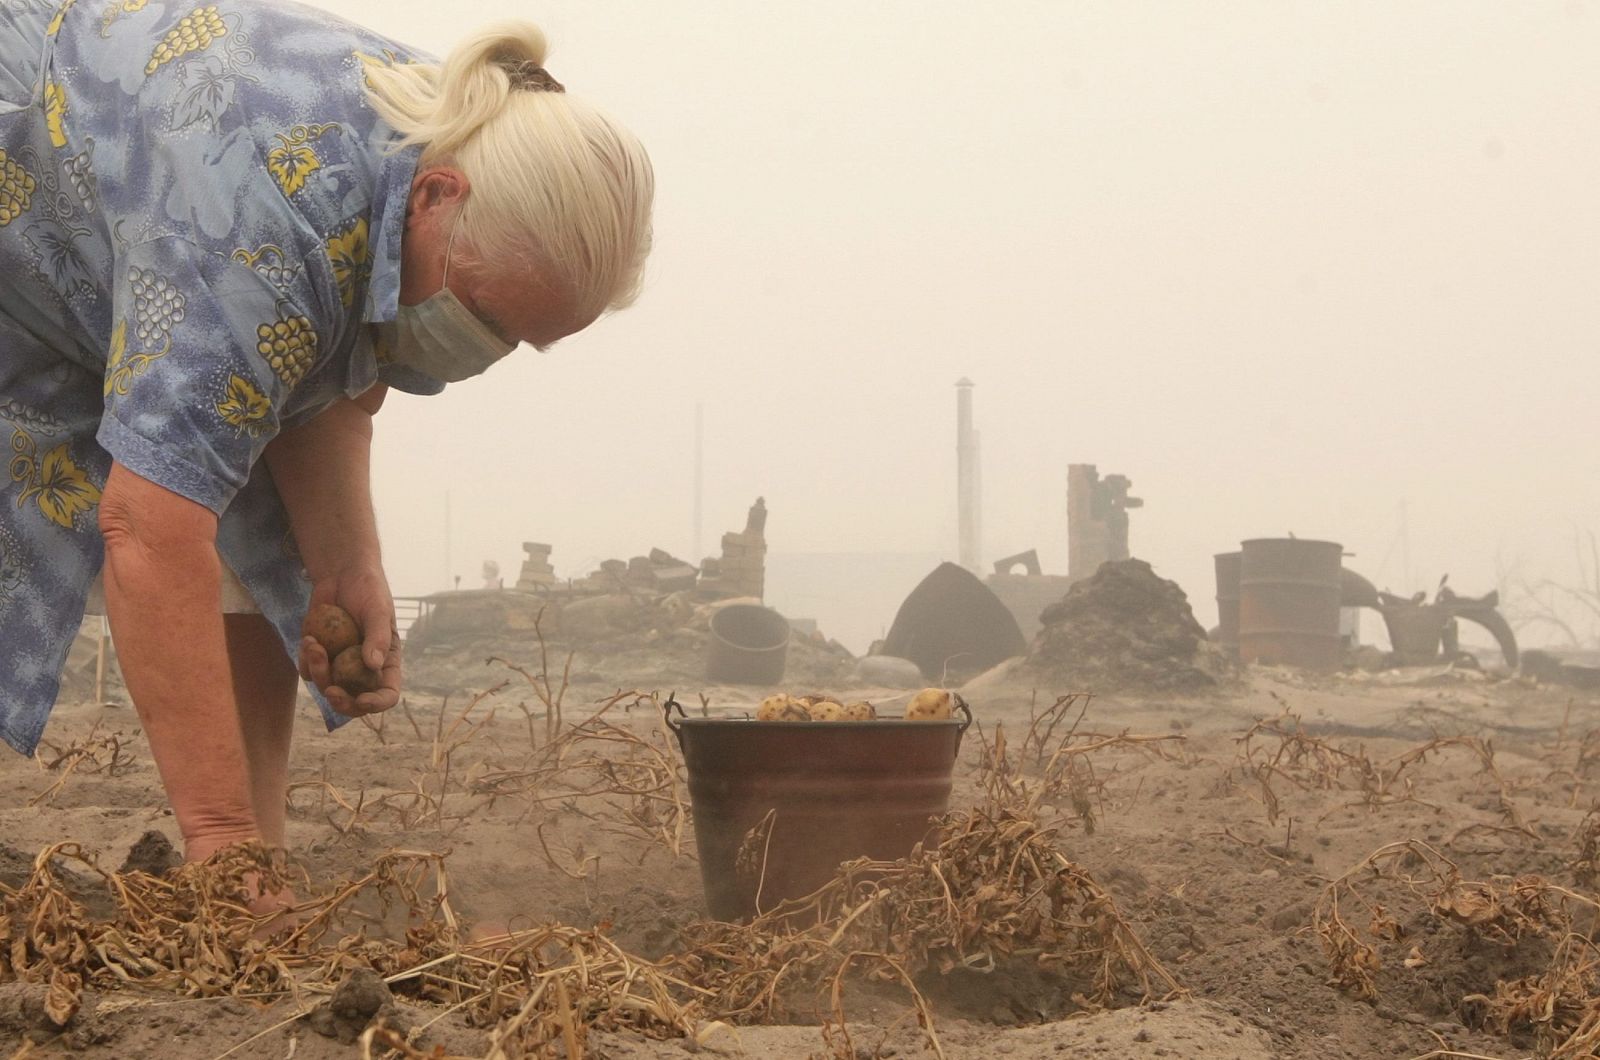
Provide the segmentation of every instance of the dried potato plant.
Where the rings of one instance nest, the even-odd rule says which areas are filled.
[[[410,787],[373,794],[364,786],[353,795],[332,783],[326,758],[319,779],[291,783],[286,791],[290,811],[300,816],[318,815],[340,836],[357,835],[385,822],[406,833],[429,827],[447,835],[484,808],[483,801],[472,797],[472,782],[488,768],[481,758],[461,763],[462,752],[485,732],[495,719],[495,708],[480,709],[510,683],[504,681],[472,695],[464,707],[452,714],[447,696],[441,705],[422,761],[412,770]],[[404,700],[401,706],[419,740],[426,739]],[[316,796],[313,810],[310,796]]]
[[[1163,760],[1185,762],[1182,733],[1157,734],[1105,733],[1081,728],[1093,697],[1086,693],[1059,696],[1051,706],[1039,710],[1036,700],[1030,707],[1030,720],[1020,748],[1012,749],[1003,725],[996,725],[992,738],[979,729],[980,751],[978,781],[988,807],[1035,815],[1046,807],[1067,806],[1088,834],[1093,834],[1103,809],[1105,787],[1117,774],[1102,775],[1095,765],[1095,756],[1101,752],[1134,751]]]
[[[671,751],[664,721],[646,737],[612,720],[614,713],[640,707],[664,719],[657,694],[629,691],[616,693],[600,703],[597,710],[582,723],[564,727],[515,767],[487,770],[475,777],[470,790],[487,807],[506,799],[522,806],[524,819],[551,805],[578,805],[604,829],[663,848],[676,857],[684,856],[689,814],[686,780],[678,757]]]
[[[1530,952],[1546,969],[1538,974],[1496,980],[1482,991],[1463,994],[1457,1001],[1462,1016],[1502,1035],[1529,1035],[1537,1042],[1540,1056],[1561,1060],[1595,1056],[1600,1044],[1600,947],[1593,936],[1600,921],[1600,900],[1532,874],[1465,879],[1456,863],[1428,843],[1408,840],[1382,846],[1326,887],[1313,915],[1313,925],[1336,984],[1369,1001],[1379,996],[1380,976],[1396,964],[1414,970],[1432,963],[1403,921],[1423,917],[1454,925],[1473,939],[1513,952],[1540,947]],[[1399,916],[1379,899],[1379,890],[1407,907]],[[1407,951],[1402,960],[1384,960],[1383,949]]]
[[[83,739],[72,741],[63,746],[43,739],[34,757],[43,771],[56,774],[56,778],[50,785],[28,800],[27,806],[50,805],[73,774],[95,774],[110,777],[120,776],[131,770],[138,761],[123,732],[101,733],[98,721]]]
[[[289,785],[290,810],[302,816],[321,816],[339,836],[360,834],[383,823],[407,832],[430,827],[445,835],[504,801],[520,807],[524,821],[556,805],[590,817],[602,829],[660,846],[676,857],[685,856],[689,809],[685,776],[676,755],[670,751],[664,724],[645,736],[614,719],[638,707],[657,717],[663,716],[658,694],[623,690],[597,702],[590,716],[576,725],[564,722],[565,677],[555,682],[545,668],[534,674],[503,660],[490,658],[524,677],[545,709],[542,741],[534,720],[540,716],[521,701],[516,704],[528,720],[528,751],[518,756],[496,743],[492,758],[468,753],[481,745],[498,711],[490,702],[507,691],[509,679],[474,694],[460,711],[452,711],[446,698],[427,737],[411,718],[416,737],[427,740],[425,761],[412,772],[410,788],[379,793],[341,790],[328,776],[326,761],[322,777]],[[552,865],[567,871],[553,856]]]
[[[764,1021],[791,1012],[792,997],[810,997],[831,984],[852,961],[860,960],[868,977],[913,978],[927,972],[948,973],[958,968],[987,973],[1009,958],[1021,958],[1074,977],[1082,986],[1074,995],[1083,1008],[1107,1007],[1128,991],[1143,999],[1181,994],[1181,986],[1141,942],[1110,896],[1082,869],[1054,847],[1055,831],[1016,811],[977,809],[947,816],[941,841],[897,862],[856,861],[842,865],[835,879],[808,897],[786,901],[747,924],[707,922],[685,928],[686,951],[669,959],[682,977],[712,992],[708,1010],[725,1020]]]
[[[1566,802],[1568,808],[1578,808],[1585,789],[1593,780],[1600,763],[1600,729],[1589,729],[1578,735],[1575,743],[1570,743],[1570,715],[1574,704],[1570,701],[1555,743],[1542,756],[1552,766],[1545,778],[1546,787],[1556,781],[1564,781],[1570,788]]]
[[[1308,731],[1300,715],[1287,710],[1276,717],[1258,719],[1236,742],[1238,746],[1230,777],[1256,789],[1251,796],[1262,804],[1269,824],[1276,825],[1282,809],[1277,781],[1301,791],[1347,790],[1360,794],[1360,804],[1372,812],[1391,804],[1413,803],[1437,810],[1443,809],[1418,797],[1414,770],[1431,758],[1451,749],[1464,750],[1478,763],[1480,773],[1493,785],[1504,830],[1537,839],[1511,799],[1514,787],[1499,770],[1491,742],[1473,735],[1439,736],[1386,759],[1369,756],[1364,745],[1342,746]]]
[[[491,1039],[502,1056],[538,1056],[575,1036],[580,1043],[590,1027],[629,1028],[662,1038],[695,1032],[683,1003],[698,993],[691,985],[669,980],[650,963],[630,956],[599,932],[555,924],[466,944],[450,903],[447,873],[439,854],[397,851],[378,858],[370,871],[296,907],[289,922],[250,913],[249,897],[294,883],[284,864],[257,844],[229,848],[206,862],[185,865],[167,877],[104,872],[80,847],[60,843],[41,852],[28,879],[15,891],[0,885],[0,981],[43,984],[46,1014],[58,1027],[71,1023],[86,987],[109,989],[133,985],[192,997],[321,995],[330,992],[345,971],[362,965],[378,972],[398,993],[463,1011],[474,1025],[492,1028]],[[66,866],[74,865],[105,888],[114,912],[93,917],[67,887]]]
[[[403,996],[460,1012],[491,1033],[490,1057],[581,1056],[590,1029],[627,1029],[655,1037],[693,1037],[710,1022],[772,1018],[803,988],[829,995],[833,1040],[848,1042],[843,1003],[848,984],[873,979],[897,980],[908,989],[930,1048],[941,1052],[932,1014],[914,979],[923,973],[989,969],[1014,957],[1069,974],[1082,985],[1074,996],[1084,1008],[1180,993],[1182,988],[1141,943],[1106,891],[1053,847],[1054,831],[1018,814],[976,811],[948,817],[942,842],[898,863],[848,863],[828,886],[745,925],[706,922],[685,930],[685,951],[655,963],[624,952],[601,931],[551,924],[467,943],[452,907],[443,857],[401,850],[378,858],[370,871],[296,906],[292,920],[279,926],[249,911],[250,895],[304,882],[258,845],[230,848],[205,863],[185,865],[167,878],[104,872],[80,848],[64,843],[44,850],[21,888],[0,888],[0,980],[44,984],[49,1017],[62,1027],[73,1019],[85,988],[141,987],[196,997],[240,995],[305,999],[328,993],[349,968],[370,966]],[[106,889],[112,913],[93,916],[68,887],[67,866],[73,864]],[[367,1056],[426,1056],[413,1039],[377,1026],[364,1039]]]
[[[1600,881],[1600,809],[1591,809],[1583,818],[1575,831],[1572,843],[1577,853],[1568,866],[1577,885],[1593,892]]]

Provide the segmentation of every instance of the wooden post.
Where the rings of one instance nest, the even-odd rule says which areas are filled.
[[[95,684],[95,700],[98,707],[106,704],[105,685],[107,666],[108,630],[107,619],[105,615],[99,615],[99,631],[97,647],[96,677]]]

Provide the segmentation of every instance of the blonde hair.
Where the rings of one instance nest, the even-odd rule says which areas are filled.
[[[460,42],[441,64],[389,64],[363,55],[369,100],[379,115],[402,135],[397,146],[424,144],[421,165],[452,164],[465,173],[471,189],[460,213],[457,245],[480,264],[509,260],[547,263],[570,287],[584,323],[636,299],[652,237],[653,172],[647,154],[634,136],[596,108],[570,96],[542,73],[547,47],[543,32],[529,22],[511,21],[485,27]]]

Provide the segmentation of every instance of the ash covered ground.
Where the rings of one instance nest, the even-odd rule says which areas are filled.
[[[951,807],[1024,806],[1054,848],[1099,886],[1152,960],[1179,985],[1142,987],[1129,973],[1098,1000],[1092,973],[1043,967],[1027,946],[989,970],[947,966],[935,952],[916,976],[945,1056],[1399,1057],[1446,1049],[1498,1058],[1552,1052],[1595,1008],[1583,953],[1561,951],[1562,924],[1587,924],[1597,856],[1587,813],[1596,786],[1600,698],[1447,667],[1312,679],[1286,670],[1253,669],[1198,694],[1108,694],[1047,714],[1073,686],[1051,686],[1022,666],[977,681],[965,693],[980,723],[964,740]],[[304,715],[294,763],[290,852],[318,894],[363,875],[393,849],[445,854],[451,902],[467,938],[491,938],[552,922],[599,932],[639,959],[666,961],[692,944],[704,908],[691,826],[683,817],[647,812],[595,779],[607,754],[636,763],[644,746],[673,754],[650,700],[618,701],[604,719],[640,740],[576,749],[569,773],[518,779],[550,736],[548,713],[526,677],[490,662],[478,687],[512,681],[486,697],[417,695],[379,722],[328,735]],[[42,1015],[49,982],[13,972],[0,990],[0,1041],[38,1040],[35,1054],[214,1056],[358,1056],[360,1047],[326,1035],[328,984],[242,999],[93,977],[65,1030]],[[40,761],[0,760],[0,878],[10,890],[11,935],[27,905],[17,895],[39,850],[69,838],[111,869],[152,829],[176,837],[130,710],[81,705],[62,708]],[[747,1024],[700,1013],[701,1050],[710,1055],[788,1057],[841,1055],[827,990],[791,989],[778,1008]],[[928,1046],[907,989],[882,977],[845,980],[842,1007],[857,1055],[916,1055]],[[420,1055],[486,1056],[494,1024],[399,981],[390,1010]],[[662,1057],[682,1054],[685,1040],[596,1025],[582,1046],[595,1056]],[[565,695],[564,725],[577,725],[619,689],[645,684],[648,668],[577,680]],[[708,711],[748,709],[763,690],[707,689]],[[86,869],[74,877],[90,917],[110,912],[103,886]],[[870,699],[891,713],[907,692],[831,685],[822,690]],[[1526,1015],[1540,997],[1559,998],[1544,1022]],[[381,924],[360,921],[350,932],[381,935]],[[511,659],[539,678],[537,657]],[[347,946],[339,960],[360,964],[359,948]]]

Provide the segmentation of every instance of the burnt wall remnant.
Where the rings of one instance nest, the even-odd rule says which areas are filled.
[[[1068,471],[1068,538],[1069,549],[1068,578],[1078,580],[1090,577],[1106,562],[1130,559],[1128,510],[1143,507],[1143,499],[1129,496],[1131,480],[1119,474],[1100,477],[1096,466],[1091,464],[1070,464]]]

